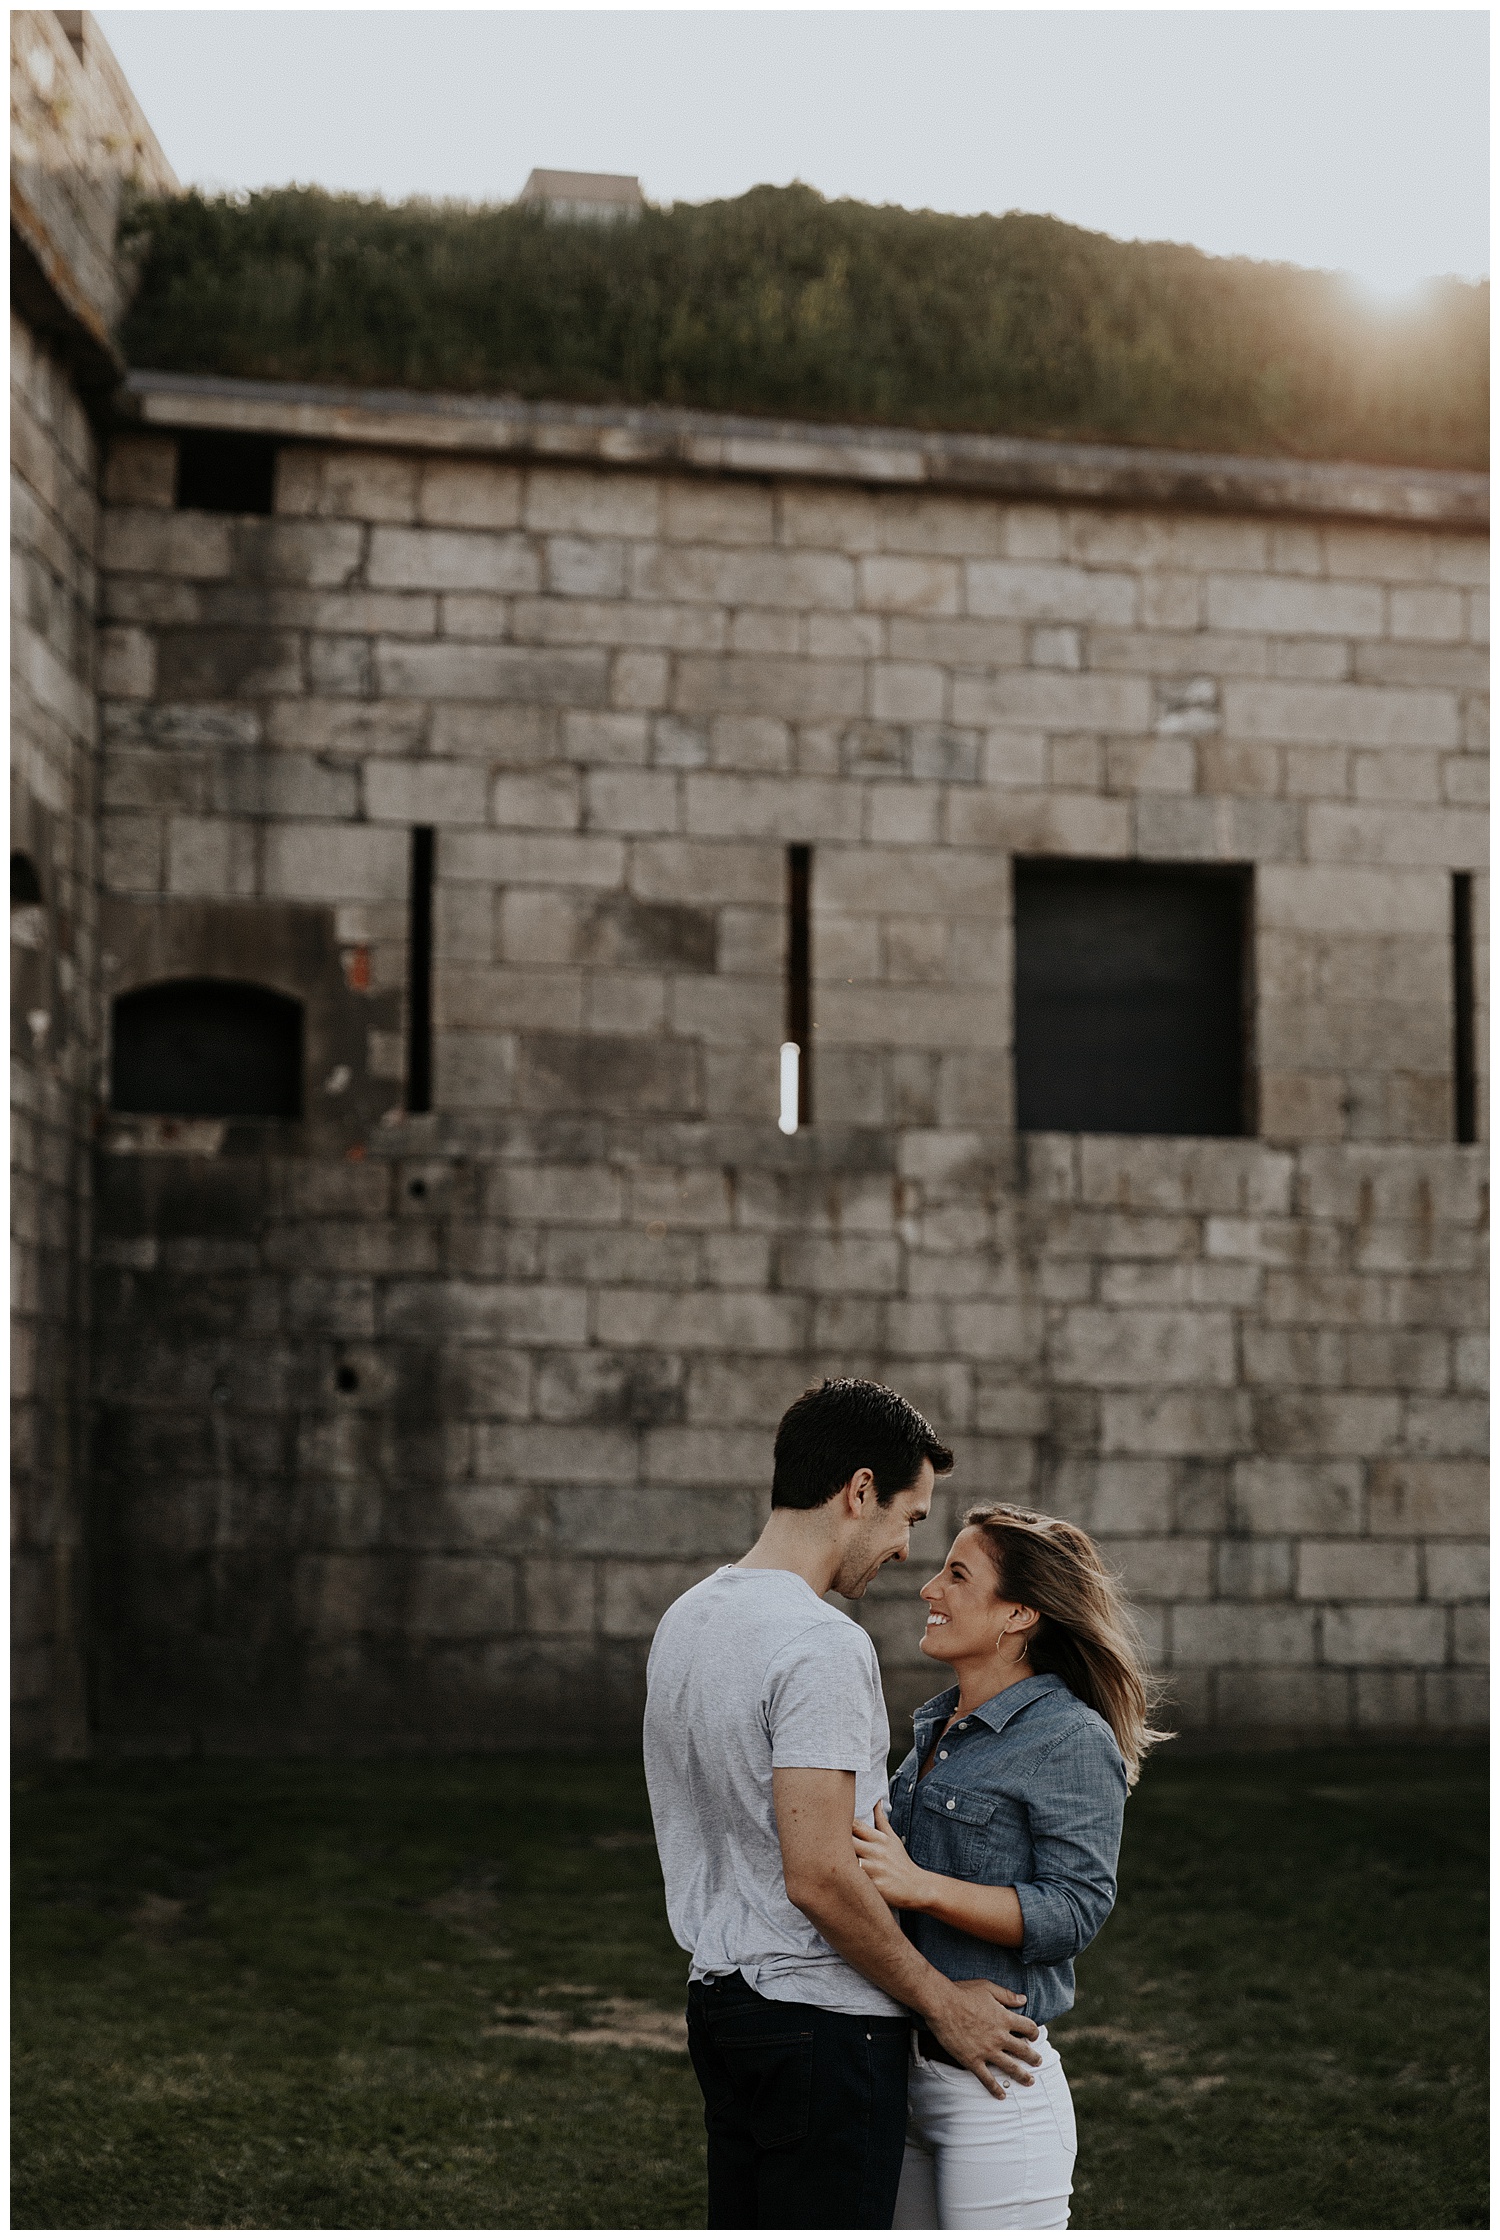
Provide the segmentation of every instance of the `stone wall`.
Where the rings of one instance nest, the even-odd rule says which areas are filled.
[[[639,461],[639,417],[551,413],[527,456],[477,457],[488,436],[412,399],[384,445],[376,414],[229,385],[145,383],[108,464],[101,655],[108,992],[142,984],[169,958],[259,974],[309,1002],[308,1108],[300,1123],[111,1122],[99,1155],[101,1733],[116,1748],[500,1746],[629,1738],[651,1629],[669,1597],[753,1536],[779,1412],[818,1373],[879,1375],[923,1405],[961,1454],[917,1562],[934,1560],[957,1508],[991,1494],[1058,1508],[1092,1528],[1122,1570],[1185,1729],[1261,1736],[1462,1729],[1483,1719],[1484,1151],[1453,1143],[1452,873],[1484,867],[1484,537],[1416,520],[1338,518],[1358,475],[1299,513],[1245,481],[1243,506],[1074,504],[1060,467],[1050,497],[880,488],[877,442],[824,472],[810,431],[695,471],[538,459],[573,433]],[[1020,854],[1253,866],[1258,1141],[1020,1135],[1011,1123],[1011,863]],[[172,512],[173,424],[281,429],[273,519]],[[814,1123],[788,1138],[776,1128],[788,842],[813,846]],[[410,829],[436,827],[435,1112],[402,1111]],[[867,1609],[898,1709],[928,1691],[908,1573],[886,1573]]]
[[[11,319],[12,1141],[13,1688],[17,1747],[68,1755],[84,1749],[87,1735],[84,1554],[87,1467],[84,1381],[89,1283],[89,1143],[100,1033],[96,961],[96,710],[93,686],[99,443],[87,402],[116,377],[107,338],[117,301],[113,226],[124,172],[166,187],[173,180],[90,17],[39,11],[12,15],[12,282],[21,307]]]
[[[94,1006],[95,942],[92,650],[96,451],[94,435],[67,372],[21,321],[12,319],[12,846],[35,871],[38,902],[23,871],[12,907],[12,1379],[14,1566],[13,1681],[18,1744],[73,1752],[85,1734],[81,1563],[83,1524],[80,1375],[87,1293],[89,1127],[98,1021]]]

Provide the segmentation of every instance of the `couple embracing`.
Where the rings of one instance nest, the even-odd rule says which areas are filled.
[[[751,1551],[684,1594],[661,1619],[649,1661],[644,1760],[672,1930],[690,1958],[689,2049],[705,2102],[711,2229],[1041,2229],[1066,2227],[1076,2139],[1069,2087],[1045,2026],[1073,2003],[1073,1964],[1112,1908],[1124,1802],[1153,1733],[1146,1668],[1111,1579],[1087,1535],[1070,1524],[997,1504],[971,1511],[940,1572],[919,1591],[928,1611],[920,1647],[955,1678],[915,1714],[915,1745],[887,1789],[889,1734],[875,1652],[867,1634],[822,1597],[860,1598],[885,1562],[901,1562],[953,1456],[914,1408],[879,1384],[839,1379],[808,1391],[787,1410],[776,1436],[770,1521]]]

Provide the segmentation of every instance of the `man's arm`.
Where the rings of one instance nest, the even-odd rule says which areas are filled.
[[[788,1897],[853,1968],[895,1999],[922,2015],[947,2049],[999,2098],[1006,2086],[991,2074],[991,2066],[1028,2085],[1039,2057],[1027,2042],[1036,2036],[1036,2025],[1007,2009],[1024,2003],[1018,1995],[986,1981],[954,1983],[928,1963],[902,1933],[856,1858],[852,1835],[855,1789],[853,1773],[811,1768],[778,1768],[773,1771],[773,1797]]]

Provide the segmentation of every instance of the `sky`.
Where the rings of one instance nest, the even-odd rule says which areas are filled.
[[[98,10],[97,18],[183,183],[238,189],[297,182],[364,194],[510,200],[533,166],[636,173],[652,201],[700,201],[800,179],[827,194],[956,212],[1038,211],[1121,238],[1188,241],[1205,250],[1351,272],[1375,294],[1395,299],[1430,275],[1488,273],[1488,14],[1482,10],[1300,11],[592,11],[558,10]]]

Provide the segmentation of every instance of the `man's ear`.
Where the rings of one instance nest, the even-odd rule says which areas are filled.
[[[846,1513],[852,1517],[861,1517],[867,1514],[871,1502],[877,1498],[876,1482],[872,1471],[862,1467],[854,1473],[843,1489],[843,1497]]]

